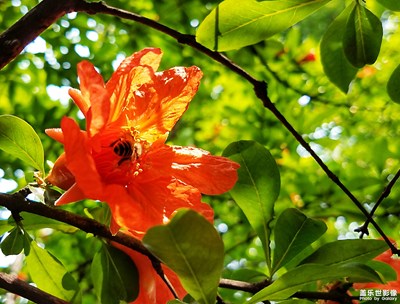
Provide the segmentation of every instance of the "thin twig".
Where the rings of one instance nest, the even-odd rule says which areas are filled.
[[[360,232],[360,237],[361,239],[364,235],[364,234],[368,235],[368,226],[370,222],[370,220],[373,216],[375,212],[384,199],[390,195],[391,190],[399,178],[400,176],[400,169],[399,169],[396,174],[382,192],[370,213],[370,217],[367,219],[363,225],[355,229],[356,232]]]
[[[350,199],[371,223],[386,242],[393,252],[398,250],[390,241],[386,235],[376,222],[370,216],[368,212],[352,193],[328,167],[317,154],[291,124],[282,113],[278,110],[274,104],[269,98],[267,92],[267,86],[266,82],[257,80],[241,67],[222,54],[211,50],[198,43],[194,36],[183,34],[157,22],[137,14],[109,6],[102,2],[93,2],[89,3],[83,1],[78,3],[76,10],[91,14],[98,13],[103,13],[138,22],[164,33],[177,40],[179,43],[188,45],[220,63],[246,80],[253,86],[256,95],[267,109],[274,115],[314,159],[326,174]]]

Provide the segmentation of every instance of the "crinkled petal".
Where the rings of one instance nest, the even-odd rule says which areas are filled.
[[[107,91],[102,87],[98,85],[94,85],[91,89],[92,96],[91,97],[91,106],[87,113],[87,128],[89,132],[91,137],[92,137],[101,131],[105,127],[109,117],[110,111],[110,106],[109,97]]]
[[[129,72],[120,75],[114,89],[110,93],[110,116],[109,123],[116,123],[122,126],[127,126],[131,120],[134,125],[136,114],[136,100],[138,93],[138,89],[143,86],[143,85],[152,81],[152,75],[154,72],[149,66],[138,66],[132,68]]]
[[[199,68],[195,67],[186,68],[182,67],[176,67],[163,72],[156,73],[153,78],[153,82],[145,85],[136,93],[135,104],[135,110],[136,124],[142,133],[142,137],[152,143],[159,135],[170,131],[188,107],[189,103],[197,92],[202,74]]]
[[[64,145],[68,169],[70,170],[75,177],[76,182],[80,189],[86,194],[87,198],[98,199],[101,195],[103,191],[103,185],[100,177],[97,171],[95,163],[90,152],[90,146],[89,146],[86,132],[81,131],[75,121],[66,117],[62,119],[61,125],[65,139]]]
[[[186,183],[198,188],[201,193],[212,195],[220,194],[229,191],[235,184],[238,178],[237,171],[240,165],[224,157],[210,155],[210,153],[202,149],[191,147],[181,147],[175,146],[171,148],[175,151],[175,155],[172,166],[174,171],[173,175]]]
[[[210,195],[220,194],[230,190],[234,185],[238,178],[237,174],[238,164],[224,157],[214,156],[202,149],[191,147],[184,147],[164,145],[153,149],[146,155],[145,164],[150,168],[152,176],[173,176],[181,181],[198,189],[202,193]]]
[[[128,57],[123,60],[108,82],[107,81],[106,87],[109,92],[112,92],[120,82],[120,78],[125,75],[130,73],[132,69],[138,66],[145,66],[150,67],[155,72],[158,68],[161,60],[162,54],[161,50],[157,48],[147,48],[135,53]]]
[[[169,178],[160,178],[151,182],[143,181],[138,177],[128,188],[120,185],[114,184],[105,185],[104,193],[101,199],[107,202],[110,207],[114,220],[119,226],[124,227],[134,233],[136,237],[141,238],[148,229],[153,226],[162,224],[168,221],[179,208],[190,208],[195,210],[204,215],[208,220],[212,221],[213,217],[213,212],[210,206],[201,202],[201,194],[197,189],[176,180],[172,180]]]

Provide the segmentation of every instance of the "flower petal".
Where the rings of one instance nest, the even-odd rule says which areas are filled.
[[[65,154],[66,153],[62,153],[59,157],[54,164],[53,168],[51,170],[50,174],[46,177],[46,181],[64,190],[68,190],[75,182],[75,178],[72,173],[68,170],[67,165]]]
[[[139,294],[137,299],[131,303],[143,304],[166,303],[169,301],[175,299],[173,295],[166,284],[162,280],[155,270],[149,258],[137,252],[119,244],[113,242],[112,245],[128,254],[137,267],[139,275]],[[182,286],[176,274],[166,266],[162,265],[163,271],[165,275],[179,297],[183,298],[187,293]]]
[[[91,86],[91,106],[88,111],[86,116],[87,120],[87,129],[92,137],[102,130],[105,126],[108,120],[110,112],[110,106],[109,97],[107,91],[102,87],[97,85]]]
[[[212,195],[221,194],[230,190],[235,184],[238,178],[237,171],[240,165],[224,157],[210,155],[210,153],[202,149],[191,147],[182,147],[174,146],[172,148],[175,154],[173,161],[172,167],[174,171],[174,176],[179,179],[199,189],[200,192],[205,194]]]
[[[157,48],[147,48],[135,53],[128,57],[123,60],[106,85],[107,91],[113,92],[116,87],[120,82],[120,78],[124,75],[129,74],[131,70],[135,67],[140,66],[147,66],[152,68],[155,72],[158,68],[161,60],[162,54],[161,50]]]
[[[77,184],[74,184],[56,200],[55,205],[62,205],[67,204],[73,202],[75,202],[86,199],[87,197],[78,186]]]
[[[145,157],[143,167],[148,167],[153,177],[157,176],[172,176],[198,189],[202,193],[211,195],[220,194],[230,190],[238,180],[237,171],[240,165],[224,157],[213,156],[208,152],[199,148],[189,147],[170,146],[164,145],[153,149]]]
[[[80,86],[81,96],[80,98],[76,91],[72,90],[69,91],[70,94],[79,108],[86,117],[87,112],[91,105],[91,101],[93,97],[95,97],[98,92],[98,87],[106,88],[102,77],[96,70],[92,63],[87,61],[83,61],[78,64],[77,69],[78,75],[80,82]],[[74,96],[79,98],[76,99],[75,100]]]
[[[64,136],[61,128],[50,128],[45,130],[45,133],[53,139],[59,142],[63,143],[64,141]]]
[[[160,178],[151,182],[143,181],[138,177],[128,188],[115,184],[110,184],[106,185],[101,199],[108,203],[115,221],[119,226],[124,227],[131,231],[136,237],[142,238],[147,229],[155,225],[159,225],[165,223],[179,208],[190,208],[195,210],[204,215],[208,220],[213,221],[213,211],[209,205],[201,202],[201,195],[197,189],[176,180],[172,180],[169,178]]]
[[[95,163],[91,155],[86,132],[81,131],[75,121],[69,118],[64,117],[61,122],[61,126],[63,131],[65,140],[64,145],[67,163],[67,167],[75,177],[78,186],[86,194],[87,198],[97,199],[101,196],[103,189],[103,185],[100,177],[97,171]]]
[[[145,85],[139,89],[140,94],[136,94],[135,107],[136,124],[144,135],[142,137],[152,143],[159,135],[170,131],[187,108],[189,103],[197,91],[202,74],[199,68],[195,67],[186,68],[180,67],[176,67],[163,72],[156,73],[152,82]]]

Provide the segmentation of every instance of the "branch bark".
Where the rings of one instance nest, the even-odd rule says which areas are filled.
[[[35,287],[20,279],[15,275],[8,274],[0,272],[0,287],[8,291],[39,304],[67,304],[69,303],[54,296]]]
[[[59,1],[49,0],[43,0],[19,20],[15,24],[0,35],[0,70],[21,53],[25,47],[51,25],[56,22],[59,18],[68,13],[73,11],[74,8],[80,0]]]

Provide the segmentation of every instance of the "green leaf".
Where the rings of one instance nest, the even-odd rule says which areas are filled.
[[[14,227],[10,232],[8,236],[4,239],[2,241],[0,245],[1,251],[2,251],[4,255],[15,255],[19,254],[23,250],[24,244],[24,237],[22,232],[20,228],[18,227]]]
[[[312,254],[304,260],[303,259],[302,264],[310,263],[314,263],[326,265],[335,265],[344,263],[355,262],[363,263],[370,260],[386,250],[387,250],[387,244],[383,240],[361,239],[355,239],[351,240],[341,240],[332,242],[325,244],[319,248]]]
[[[327,227],[323,221],[311,219],[296,209],[291,208],[285,210],[278,218],[274,228],[275,240],[275,244],[273,264],[273,268],[274,272],[294,258],[326,232]]]
[[[225,51],[239,48],[257,43],[270,37],[277,33],[281,32],[305,18],[317,10],[331,0],[301,0],[281,1],[229,0],[225,0],[205,18],[198,28],[196,38],[198,42],[211,49],[218,51]]]
[[[49,218],[30,213],[26,212],[21,212],[22,221],[24,229],[29,230],[36,230],[44,228],[50,228],[67,233],[74,233],[79,229],[69,225]],[[8,220],[10,225],[16,225],[16,224],[12,217]]]
[[[10,115],[0,115],[0,149],[22,160],[34,168],[40,170],[44,176],[44,154],[42,145],[39,137],[31,126],[23,120],[17,117]]]
[[[370,267],[376,271],[381,274],[381,275],[385,280],[386,282],[391,281],[395,281],[400,278],[397,277],[397,272],[388,264],[384,262],[373,260],[366,263],[366,265]]]
[[[343,38],[343,46],[346,57],[353,66],[360,68],[367,64],[373,64],[378,57],[381,45],[383,33],[382,23],[376,16],[363,6],[355,1],[353,7],[353,8],[348,18]]]
[[[101,249],[94,257],[91,268],[91,276],[98,299],[101,303],[118,304],[122,301],[131,302],[137,298],[139,290],[139,276],[136,266],[130,257],[123,252],[113,247],[104,244]]]
[[[198,302],[208,304],[215,303],[217,289],[223,266],[224,254],[224,250],[222,241],[218,233],[213,226],[203,217],[192,210],[180,210],[167,225],[154,227],[148,230],[143,240],[143,244],[158,258],[176,273],[179,277],[183,286],[190,295]]]
[[[334,83],[342,92],[347,93],[351,82],[354,78],[356,76],[357,70],[354,66],[349,63],[344,53],[343,46],[343,38],[346,27],[347,19],[351,11],[351,7],[349,6],[331,23],[321,40],[320,48],[321,60],[325,74],[333,84]]]
[[[241,167],[237,170],[239,178],[235,186],[230,192],[232,196],[244,213],[252,226],[260,238],[263,245],[268,265],[270,265],[271,261],[269,244],[270,240],[270,231],[269,222],[273,219],[274,211],[274,204],[280,192],[280,174],[278,168],[274,159],[268,150],[260,144],[254,141],[239,141],[229,145],[224,151],[223,155],[239,163]]]
[[[396,0],[377,0],[380,4],[389,9],[395,11],[400,11],[400,1]]]
[[[391,75],[387,84],[387,91],[390,97],[394,102],[399,103],[400,103],[400,65],[398,65]]]
[[[285,300],[296,292],[300,290],[308,284],[312,284],[319,280],[326,280],[330,281],[335,280],[339,280],[346,278],[351,282],[377,282],[382,283],[382,280],[379,275],[371,268],[362,264],[354,263],[339,265],[332,265],[308,264],[300,266],[284,274],[275,281],[273,283],[256,294],[246,303],[250,304],[268,300]]]
[[[38,288],[64,300],[71,301],[79,291],[78,285],[74,278],[69,274],[61,263],[46,250],[38,246],[36,242],[31,241],[29,254],[26,258],[27,268],[32,280],[38,287]]]

